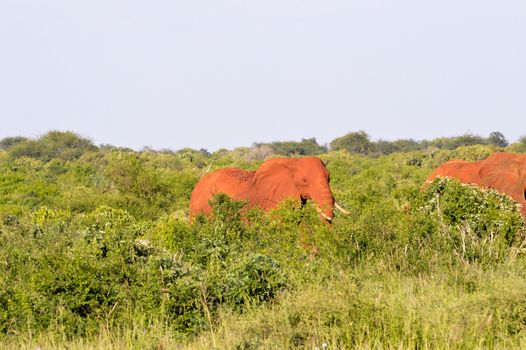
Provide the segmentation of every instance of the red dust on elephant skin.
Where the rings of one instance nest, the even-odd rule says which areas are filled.
[[[526,155],[503,152],[496,152],[485,159],[477,162],[470,162],[459,160],[454,160],[446,162],[433,171],[424,184],[425,187],[437,177],[448,177],[456,179],[467,184],[474,184],[482,187],[491,188],[507,195],[521,205],[521,213],[526,222]]]
[[[260,208],[264,210],[274,209],[278,204],[287,199],[292,199],[301,202],[308,200],[313,201],[320,211],[320,215],[326,220],[330,222],[334,215],[335,201],[329,185],[329,173],[322,161],[316,157],[306,157],[304,158],[276,158],[266,161],[255,171],[250,171],[234,168],[221,169],[208,174],[199,181],[192,192],[190,202],[190,220],[200,213],[207,215],[211,214],[210,200],[219,193],[223,193],[235,200],[247,202],[247,208]]]

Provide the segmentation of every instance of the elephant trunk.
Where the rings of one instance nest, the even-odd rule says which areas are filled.
[[[332,222],[332,217],[329,216],[325,213],[318,207],[316,207],[316,210],[322,218],[329,222]]]
[[[321,217],[325,219],[326,221],[331,222],[334,216],[334,202],[335,204],[334,198],[332,194],[329,189],[328,193],[323,193],[322,195],[314,197],[314,195],[312,199],[315,203],[317,210]]]

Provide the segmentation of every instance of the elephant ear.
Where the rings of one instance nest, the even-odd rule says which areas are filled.
[[[266,210],[274,208],[281,202],[290,198],[300,200],[300,194],[294,185],[293,174],[287,166],[280,164],[275,164],[275,165],[263,167],[256,171],[253,182],[253,185],[248,196],[249,197],[249,201],[252,205]]]
[[[483,185],[494,189],[511,197],[516,201],[524,201],[524,190],[523,185],[521,182],[521,174],[517,165],[513,162],[509,162],[502,160],[504,161],[487,162],[482,165],[479,172]]]

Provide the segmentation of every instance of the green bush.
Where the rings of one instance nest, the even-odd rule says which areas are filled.
[[[521,136],[518,141],[512,144],[508,147],[509,152],[526,153],[526,136]]]
[[[376,151],[376,147],[375,143],[371,141],[369,135],[363,131],[349,133],[341,137],[334,139],[330,144],[331,150],[337,151],[340,150],[346,150],[351,153],[356,153],[365,155],[373,153]]]
[[[442,232],[449,236],[455,253],[459,255],[462,261],[467,262],[475,261],[486,262],[504,261],[508,255],[508,250],[510,246],[517,243],[524,238],[525,226],[517,205],[511,198],[494,190],[480,188],[476,186],[463,184],[453,179],[443,178],[437,178],[429,185],[424,193],[422,210],[436,217],[442,227]]]
[[[36,140],[28,139],[20,139],[15,142],[10,142],[8,149],[9,154],[13,158],[27,157],[39,159],[46,162],[56,158],[64,160],[69,160],[76,159],[86,153],[97,149],[91,141],[72,132],[51,131]]]
[[[233,305],[238,308],[246,304],[252,305],[256,305],[262,302],[272,300],[280,290],[287,286],[287,279],[278,262],[271,257],[260,254],[254,254],[236,271],[231,272],[227,277],[227,284],[225,294],[225,301],[229,304]]]

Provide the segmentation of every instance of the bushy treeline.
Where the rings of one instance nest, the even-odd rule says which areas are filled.
[[[52,133],[36,140],[19,139],[3,142],[0,160],[0,348],[230,348],[245,349],[268,348],[519,348],[526,345],[526,260],[524,255],[526,229],[514,203],[502,194],[459,184],[451,180],[437,180],[423,190],[421,185],[434,167],[449,159],[480,160],[497,150],[519,150],[520,143],[506,148],[492,144],[462,146],[454,149],[434,147],[373,157],[341,150],[320,154],[331,173],[331,186],[337,199],[351,212],[351,216],[337,216],[331,226],[322,222],[312,206],[299,207],[287,202],[269,214],[254,210],[241,216],[241,204],[219,195],[214,202],[214,220],[201,218],[191,225],[186,217],[191,189],[204,173],[227,166],[255,169],[262,159],[250,154],[250,149],[222,150],[212,153],[205,150],[154,151],[146,149],[140,152],[108,146],[98,146],[72,133]],[[34,145],[42,143],[42,150],[28,152]]]
[[[452,137],[443,137],[430,140],[399,139],[392,141],[383,140],[373,141],[365,131],[358,131],[349,133],[330,142],[330,151],[346,150],[351,153],[372,156],[386,155],[398,152],[409,152],[434,148],[452,150],[463,146],[490,145],[503,148],[508,147],[509,143],[501,132],[493,132],[487,137],[469,134]],[[16,158],[25,156],[46,161],[55,158],[66,160],[76,159],[85,153],[96,149],[130,151],[131,149],[115,147],[110,145],[95,146],[91,141],[72,132],[51,131],[37,139],[33,139],[19,136],[15,137],[6,137],[0,141],[0,150],[9,150],[10,156]],[[200,159],[204,157],[217,156],[228,154],[243,158],[248,161],[261,160],[274,155],[289,156],[314,156],[329,152],[329,145],[320,145],[314,137],[298,141],[279,141],[268,143],[255,142],[251,147],[239,147],[231,151],[224,149],[211,153],[205,149],[195,150],[187,147],[177,151],[165,149],[158,152],[150,148],[146,148],[142,151],[178,154],[189,159]],[[522,136],[516,143],[510,145],[512,150],[521,152],[526,150],[526,136]]]
[[[408,152],[433,148],[452,150],[463,146],[484,145],[492,145],[498,147],[507,147],[509,143],[501,132],[492,132],[487,138],[476,135],[469,134],[453,137],[443,137],[430,140],[424,140],[418,141],[411,139],[401,139],[393,141],[380,140],[376,141],[372,141],[367,133],[363,131],[349,133],[330,142],[330,150],[346,150],[353,153],[368,155],[385,155],[397,152]],[[526,137],[522,137],[517,143],[516,147],[523,149],[526,148]]]
[[[329,151],[346,150],[351,153],[372,156],[386,155],[398,152],[409,152],[429,149],[434,148],[452,150],[463,146],[486,145],[490,145],[503,148],[509,146],[509,143],[501,132],[493,132],[487,137],[470,134],[452,137],[443,137],[430,140],[399,139],[394,141],[382,140],[373,141],[369,135],[363,131],[351,132],[330,142],[329,146],[318,144],[315,138],[307,139],[303,139],[299,142],[292,141],[288,142],[255,143],[250,150],[250,155],[251,159],[261,159],[273,155],[295,156],[310,155],[319,155]],[[526,136],[511,146],[518,151],[526,150]]]
[[[299,142],[290,141],[286,142],[258,143],[254,143],[252,150],[253,154],[258,152],[261,154],[267,156],[274,154],[288,156],[294,156],[317,155],[325,153],[328,151],[328,147],[323,145],[319,145],[315,138],[308,139],[303,139]]]

